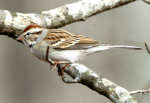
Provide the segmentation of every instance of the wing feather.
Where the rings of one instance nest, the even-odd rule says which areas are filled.
[[[72,34],[67,31],[60,29],[50,29],[48,34],[47,35],[44,39],[49,46],[53,48],[61,49],[65,49],[73,46],[77,44],[89,44],[87,45],[91,44],[95,44],[99,43],[95,40],[81,35],[78,35]]]

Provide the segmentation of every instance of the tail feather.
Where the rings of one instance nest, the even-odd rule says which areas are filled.
[[[143,48],[135,46],[121,45],[97,45],[99,46],[92,47],[87,49],[86,52],[89,54],[96,53],[94,52],[99,52],[107,50],[114,48],[118,48],[129,49],[136,50],[140,50]]]

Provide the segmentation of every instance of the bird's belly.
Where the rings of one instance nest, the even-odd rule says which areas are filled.
[[[55,50],[51,52],[50,50],[49,56],[52,60],[57,61],[68,61],[72,63],[79,61],[81,58],[82,60],[83,55],[84,57],[83,53],[83,50]]]
[[[49,51],[48,56],[49,60],[56,61],[66,61],[72,63],[76,62],[80,60],[85,57],[85,53],[84,52],[83,54],[84,50],[58,50],[51,48],[49,48]],[[46,61],[47,59],[46,60],[47,56],[46,58],[47,53],[46,55],[47,51],[47,47],[46,46],[36,45],[31,49],[31,50],[34,55],[41,60]]]

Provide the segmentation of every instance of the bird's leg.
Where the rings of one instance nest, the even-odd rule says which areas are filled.
[[[68,68],[66,67],[70,66],[69,62],[68,64],[66,64],[61,68],[59,68],[58,72],[59,76],[63,77],[64,76],[64,72],[65,68]],[[58,63],[61,64],[63,63]]]
[[[46,62],[47,60],[50,64],[51,65],[53,66],[51,70],[55,70],[55,68],[56,68],[58,64],[65,64],[65,65],[62,69],[61,71],[63,72],[60,74],[63,74],[64,70],[68,65],[69,67],[70,62],[69,64],[68,61],[54,61],[49,58],[49,51],[50,47],[48,45],[47,47],[46,54],[45,58],[46,56]]]
[[[81,74],[77,71],[76,70],[77,74],[76,77],[72,78],[74,77],[71,78],[66,75],[64,75],[64,70],[69,66],[71,65],[69,64],[67,64],[62,67],[60,64],[57,65],[58,69],[58,74],[59,74],[61,78],[64,83],[70,83],[68,84],[73,83],[77,83],[81,82],[80,75]]]
[[[71,64],[66,61],[52,61],[48,60],[53,64],[50,65],[54,66],[52,68],[52,70],[54,70],[58,67],[56,66],[60,64],[65,64],[65,66],[61,68],[61,70],[62,74],[61,72],[62,76],[65,69],[67,67]]]
[[[46,56],[46,61],[50,63],[51,66],[53,66],[51,70],[54,70],[57,66],[58,68],[58,74],[65,83],[79,83],[80,82],[80,78],[79,77],[81,76],[78,76],[74,79],[70,79],[64,75],[64,71],[69,65],[70,67],[70,63],[66,61],[54,61],[49,58],[49,46],[48,46],[46,51],[46,55],[45,58]],[[60,64],[66,64],[62,67],[60,67]]]

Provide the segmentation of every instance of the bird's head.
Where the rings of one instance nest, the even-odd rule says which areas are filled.
[[[17,40],[22,42],[26,45],[30,47],[32,47],[35,43],[36,45],[36,41],[39,36],[41,33],[43,29],[41,28],[43,27],[39,27],[41,26],[34,24],[30,24],[32,25],[27,26],[24,30],[22,34],[17,38]]]

